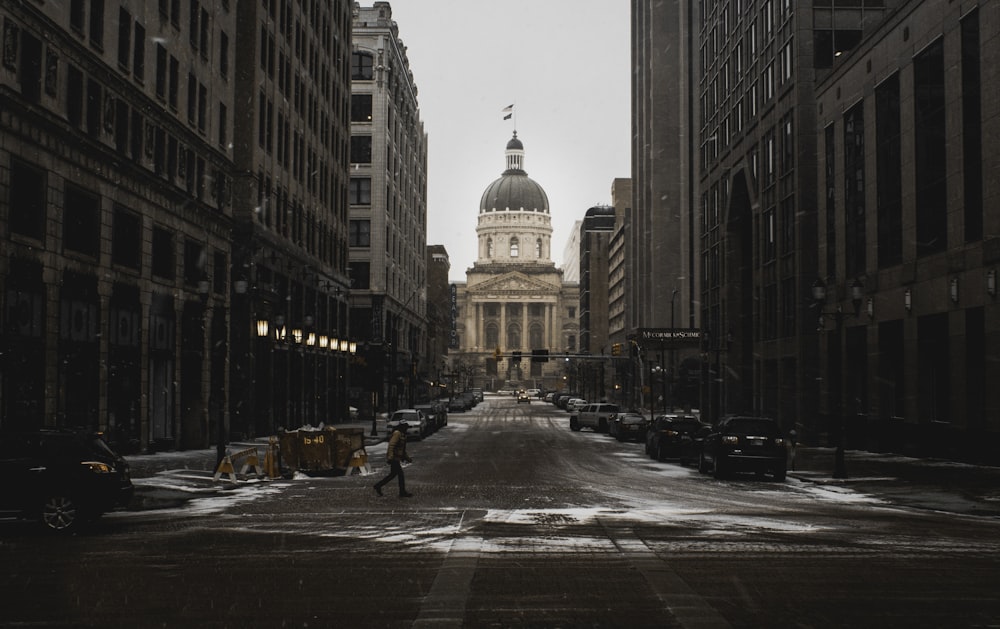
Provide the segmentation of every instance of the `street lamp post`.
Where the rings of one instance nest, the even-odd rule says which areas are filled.
[[[671,297],[671,329],[669,355],[670,394],[669,396],[671,410],[674,406],[674,393],[676,341],[675,306],[675,299],[679,293],[678,289],[673,289]],[[664,382],[664,388],[665,398],[664,403],[666,411],[666,382]]]
[[[863,289],[862,283],[856,278],[851,287],[851,300],[854,312],[844,312],[839,303],[833,311],[824,311],[823,307],[826,302],[826,285],[821,279],[817,279],[812,286],[812,294],[815,305],[819,308],[818,321],[818,330],[822,330],[824,326],[824,316],[829,315],[835,318],[837,343],[842,347],[843,341],[844,320],[848,317],[857,317],[860,311]],[[838,378],[838,390],[837,394],[838,404],[839,423],[833,477],[837,479],[848,479],[845,458],[846,420],[842,360],[838,366],[841,374]]]

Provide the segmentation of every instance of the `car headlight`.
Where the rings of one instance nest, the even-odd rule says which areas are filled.
[[[774,439],[774,444],[777,446],[781,446],[785,444],[785,440],[783,438],[779,437]]]
[[[726,444],[738,444],[739,440],[739,437],[735,435],[723,435],[721,441]]]
[[[114,472],[113,468],[109,465],[103,462],[97,461],[83,461],[80,465],[86,466],[90,472],[101,474],[109,474]]]

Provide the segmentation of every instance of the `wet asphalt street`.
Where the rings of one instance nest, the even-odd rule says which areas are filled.
[[[540,401],[527,406],[506,398],[489,398],[473,412],[451,415],[448,427],[409,447],[415,463],[406,468],[407,487],[415,497],[376,496],[370,485],[383,474],[384,444],[368,447],[374,474],[215,485],[197,465],[136,479],[145,508],[110,515],[82,535],[55,539],[23,524],[5,526],[0,543],[8,567],[2,581],[7,600],[0,626],[399,627],[696,627],[985,626],[1000,618],[1000,602],[995,585],[1000,574],[1000,519],[990,514],[965,514],[903,504],[857,489],[882,477],[852,478],[855,485],[808,478],[809,469],[781,484],[749,475],[720,481],[673,462],[652,462],[637,443],[620,443],[600,433],[568,431],[566,413]]]

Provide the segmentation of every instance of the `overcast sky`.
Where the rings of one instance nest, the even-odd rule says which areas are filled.
[[[559,267],[574,222],[581,219],[590,206],[610,203],[613,178],[630,176],[630,107],[629,0],[391,0],[392,12],[405,46],[417,87],[421,118],[428,136],[428,243],[445,245],[451,260],[450,280],[465,281],[465,271],[477,260],[476,229],[481,193],[505,170],[504,149],[514,130],[513,120],[503,121],[502,108],[515,103],[516,130],[525,147],[525,170],[548,194],[553,227],[552,258]]]

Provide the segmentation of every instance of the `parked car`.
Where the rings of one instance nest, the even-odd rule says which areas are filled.
[[[415,405],[414,408],[424,414],[427,422],[426,431],[428,435],[433,433],[440,427],[446,424],[446,407],[442,404],[434,402]]]
[[[646,454],[659,461],[663,461],[669,458],[677,458],[682,465],[699,460],[701,445],[706,434],[711,430],[711,426],[702,422],[694,415],[669,413],[655,417],[646,435]]]
[[[24,432],[5,432],[0,435],[0,472],[4,479],[0,487],[0,516],[36,519],[50,531],[68,533],[112,510],[126,506],[134,493],[128,463],[108,446],[101,434],[88,431],[44,429]]]
[[[624,441],[629,440],[642,442],[645,441],[649,422],[647,418],[641,414],[634,412],[620,412],[613,415],[609,423],[609,434],[617,438],[618,441]]]
[[[520,403],[524,402],[530,404],[531,400],[528,393],[524,390],[520,390],[517,395],[517,402]]]
[[[576,393],[560,393],[555,396],[553,402],[557,407],[566,410],[568,401],[571,399],[580,397],[580,395]]]
[[[543,399],[547,402],[552,403],[554,398],[556,394],[556,392],[550,392],[546,393]]]
[[[463,412],[469,409],[466,399],[460,395],[459,396],[455,396],[450,399],[447,404],[447,410],[450,412]]]
[[[580,398],[572,398],[567,401],[566,406],[566,410],[571,413],[578,412],[585,406],[588,404],[587,400]]]
[[[469,390],[473,395],[477,404],[484,401],[484,391],[480,388],[473,388]]]
[[[400,422],[405,420],[408,425],[406,433],[407,439],[423,439],[428,433],[427,423],[427,418],[421,411],[414,408],[397,410],[391,415],[387,423],[387,431],[390,436]]]
[[[759,474],[771,473],[776,481],[785,480],[787,465],[787,447],[776,420],[762,417],[731,416],[722,419],[705,437],[699,461],[699,471],[706,474],[710,469],[717,478],[725,477],[734,472],[751,471]]]
[[[618,413],[620,409],[617,405],[609,403],[595,403],[591,404],[584,404],[575,415],[571,417],[570,428],[575,431],[581,428],[586,427],[598,432],[608,432],[610,422],[613,416]]]

